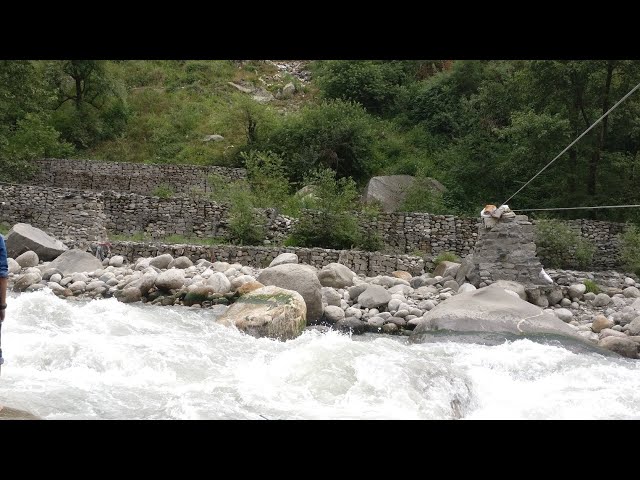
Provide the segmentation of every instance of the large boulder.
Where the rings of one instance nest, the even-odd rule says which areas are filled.
[[[167,269],[169,265],[174,259],[170,254],[163,254],[153,258],[149,261],[148,265],[161,269]]]
[[[527,300],[527,296],[524,285],[514,281],[504,280],[498,280],[492,285],[495,285],[506,290],[516,293],[522,300]]]
[[[243,295],[218,318],[217,322],[227,326],[233,326],[246,333],[256,337],[267,337],[282,340],[292,339],[300,335],[306,326],[306,307],[304,299],[298,292],[273,286],[267,286]]]
[[[414,176],[404,175],[394,175],[390,176],[384,176],[372,177],[369,181],[363,196],[363,200],[368,203],[375,202],[379,202],[385,212],[394,212],[401,206],[405,199],[408,190],[413,184],[415,180]],[[447,189],[437,180],[430,178],[426,179],[428,190],[435,192],[443,192]]]
[[[601,339],[598,344],[601,347],[614,352],[624,357],[635,359],[639,358],[638,355],[640,344],[628,338],[612,336],[608,336]]]
[[[297,254],[293,253],[282,253],[273,259],[268,267],[273,267],[278,265],[287,264],[298,264],[299,260]]]
[[[13,258],[9,258],[7,259],[8,263],[8,269],[9,273],[17,274],[21,271],[21,267]]]
[[[102,268],[102,262],[92,255],[79,249],[72,249],[64,252],[54,260],[47,265],[47,268],[54,268],[60,271],[64,276],[79,272],[93,272]]]
[[[392,297],[390,293],[384,287],[377,285],[369,285],[358,297],[358,303],[365,308],[376,308],[388,304]]]
[[[65,244],[49,235],[43,231],[26,223],[18,223],[13,226],[6,236],[7,255],[14,258],[29,250],[35,252],[42,261],[49,261],[53,260],[64,252],[69,249]]]
[[[477,290],[456,295],[441,303],[424,315],[424,321],[413,330],[410,339],[418,343],[433,339],[433,334],[445,332],[460,334],[476,334],[477,341],[495,342],[508,337],[547,335],[560,336],[585,342],[570,326],[552,314],[546,313],[540,308],[507,292],[501,287],[494,284]]]
[[[317,272],[318,279],[323,287],[343,288],[353,285],[353,277],[357,275],[347,267],[338,263],[330,263]]]
[[[323,311],[321,285],[316,274],[316,269],[308,265],[296,264],[284,264],[273,267],[270,267],[262,271],[256,280],[266,286],[271,285],[298,292],[304,299],[306,306],[306,318],[309,323],[317,322],[322,317]]]
[[[184,284],[185,277],[184,270],[180,269],[172,268],[161,273],[156,277],[155,282],[155,286],[159,289],[165,291],[180,289]]]
[[[434,277],[437,276],[445,277],[449,276],[453,278],[456,278],[457,273],[461,265],[461,263],[446,261],[441,261],[436,267],[433,273]]]

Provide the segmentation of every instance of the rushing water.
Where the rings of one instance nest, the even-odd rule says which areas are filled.
[[[352,336],[331,332],[324,334],[311,331],[290,342],[256,339],[215,323],[210,310],[121,304],[114,299],[78,303],[60,299],[49,292],[39,291],[11,298],[1,335],[5,361],[0,379],[0,404],[30,411],[46,419],[449,419],[640,419],[640,361],[605,356],[595,353],[573,353],[565,348],[518,340],[493,347],[451,342],[410,345],[406,338],[372,335]]]

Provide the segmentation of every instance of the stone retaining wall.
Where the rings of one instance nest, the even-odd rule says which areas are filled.
[[[0,221],[9,224],[20,222],[30,223],[65,241],[74,239],[93,240],[104,238],[106,233],[130,235],[143,232],[152,238],[158,239],[173,235],[188,237],[225,239],[227,233],[229,206],[204,199],[184,196],[166,199],[127,192],[104,191],[100,192],[44,187],[0,184],[0,200],[7,204],[0,206]],[[447,215],[433,215],[426,213],[383,213],[374,217],[356,213],[362,233],[379,236],[384,242],[384,253],[405,254],[418,252],[429,257],[449,250],[463,258],[472,250],[478,237],[479,218],[463,218]],[[582,219],[568,221],[582,236],[595,244],[597,249],[591,269],[614,269],[620,265],[619,255],[618,234],[624,231],[625,224]],[[270,209],[262,210],[267,219],[267,241],[274,246],[280,245],[290,233],[295,221]]]
[[[209,176],[215,174],[228,181],[233,181],[247,177],[245,169],[214,166],[176,165],[167,165],[68,159],[43,159],[35,162],[39,172],[30,181],[31,185],[100,191],[105,190],[113,190],[121,192],[130,192],[152,196],[156,189],[162,186],[170,188],[175,194],[208,193],[215,189],[215,184],[210,181]]]
[[[334,250],[318,248],[284,247],[262,247],[222,245],[211,246],[176,244],[132,242],[111,242],[111,255],[122,255],[132,264],[137,258],[151,257],[167,253],[174,257],[187,256],[194,262],[202,258],[211,261],[222,261],[260,268],[267,268],[271,261],[281,253],[290,252],[298,254],[300,263],[309,264],[319,269],[330,263],[338,262],[347,266],[356,273],[371,276],[386,274],[396,270],[408,271],[415,276],[425,272],[425,263],[422,257],[407,255],[385,255],[380,253],[351,250]],[[97,245],[93,243],[90,247],[94,253]],[[428,263],[426,267],[431,269],[434,265]]]

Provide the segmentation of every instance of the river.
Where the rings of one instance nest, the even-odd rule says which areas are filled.
[[[10,296],[7,317],[2,328],[2,344],[5,361],[0,379],[0,404],[26,410],[46,419],[451,419],[640,419],[640,361],[588,353],[574,353],[562,347],[540,344],[524,339],[491,346],[449,342],[409,345],[407,338],[370,334],[358,336],[310,331],[288,342],[254,338],[216,324],[211,310],[124,304],[113,299],[78,302],[60,299],[47,290]]]

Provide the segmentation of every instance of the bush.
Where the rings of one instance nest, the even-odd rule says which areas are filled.
[[[434,259],[433,262],[435,266],[436,266],[443,262],[444,261],[454,262],[459,263],[461,260],[455,253],[447,251],[439,253]]]
[[[174,191],[173,190],[170,186],[165,184],[162,184],[153,190],[152,195],[165,199],[170,198],[174,195]]]
[[[355,216],[350,212],[357,203],[358,194],[355,182],[351,179],[344,178],[336,179],[336,173],[330,169],[318,170],[308,177],[306,183],[314,185],[314,196],[307,199],[310,203],[312,210],[304,212],[296,226],[289,241],[298,246],[331,248],[336,249],[348,249],[359,244],[362,240]]]
[[[438,215],[453,213],[445,206],[442,193],[434,189],[430,179],[420,175],[407,190],[405,199],[400,208],[400,211],[411,212],[425,212]]]
[[[623,234],[620,235],[620,247],[621,259],[625,269],[636,274],[640,274],[640,229],[635,225],[630,225]]]
[[[597,294],[601,292],[601,290],[597,284],[592,280],[587,280],[589,279],[586,280],[585,279],[583,283],[586,287],[586,292],[584,293],[592,293]]]
[[[341,60],[317,62],[315,66],[315,78],[322,94],[325,98],[359,102],[371,113],[381,114],[394,110],[396,99],[401,90],[401,85],[410,79],[404,62],[397,61]]]
[[[262,144],[261,149],[276,152],[288,161],[290,180],[300,181],[305,173],[321,168],[330,168],[336,171],[339,177],[352,177],[357,180],[368,179],[381,163],[376,147],[376,119],[372,118],[359,104],[338,100],[334,100],[315,106],[304,107],[299,113],[286,117],[280,125],[276,127]]]
[[[289,185],[282,157],[270,151],[267,152],[252,150],[240,154],[244,161],[247,172],[249,182],[255,199],[255,203],[263,208],[273,208],[284,209],[290,204]]]
[[[231,205],[229,213],[229,237],[231,241],[244,245],[261,245],[266,235],[266,228],[264,216],[254,210],[254,202],[250,191],[247,185],[239,185],[230,192],[230,199]]]
[[[536,236],[537,252],[543,260],[545,265],[552,268],[578,268],[582,269],[588,266],[592,262],[595,251],[595,246],[590,242],[584,239],[567,225],[557,220],[547,219],[541,219],[536,221]]]

